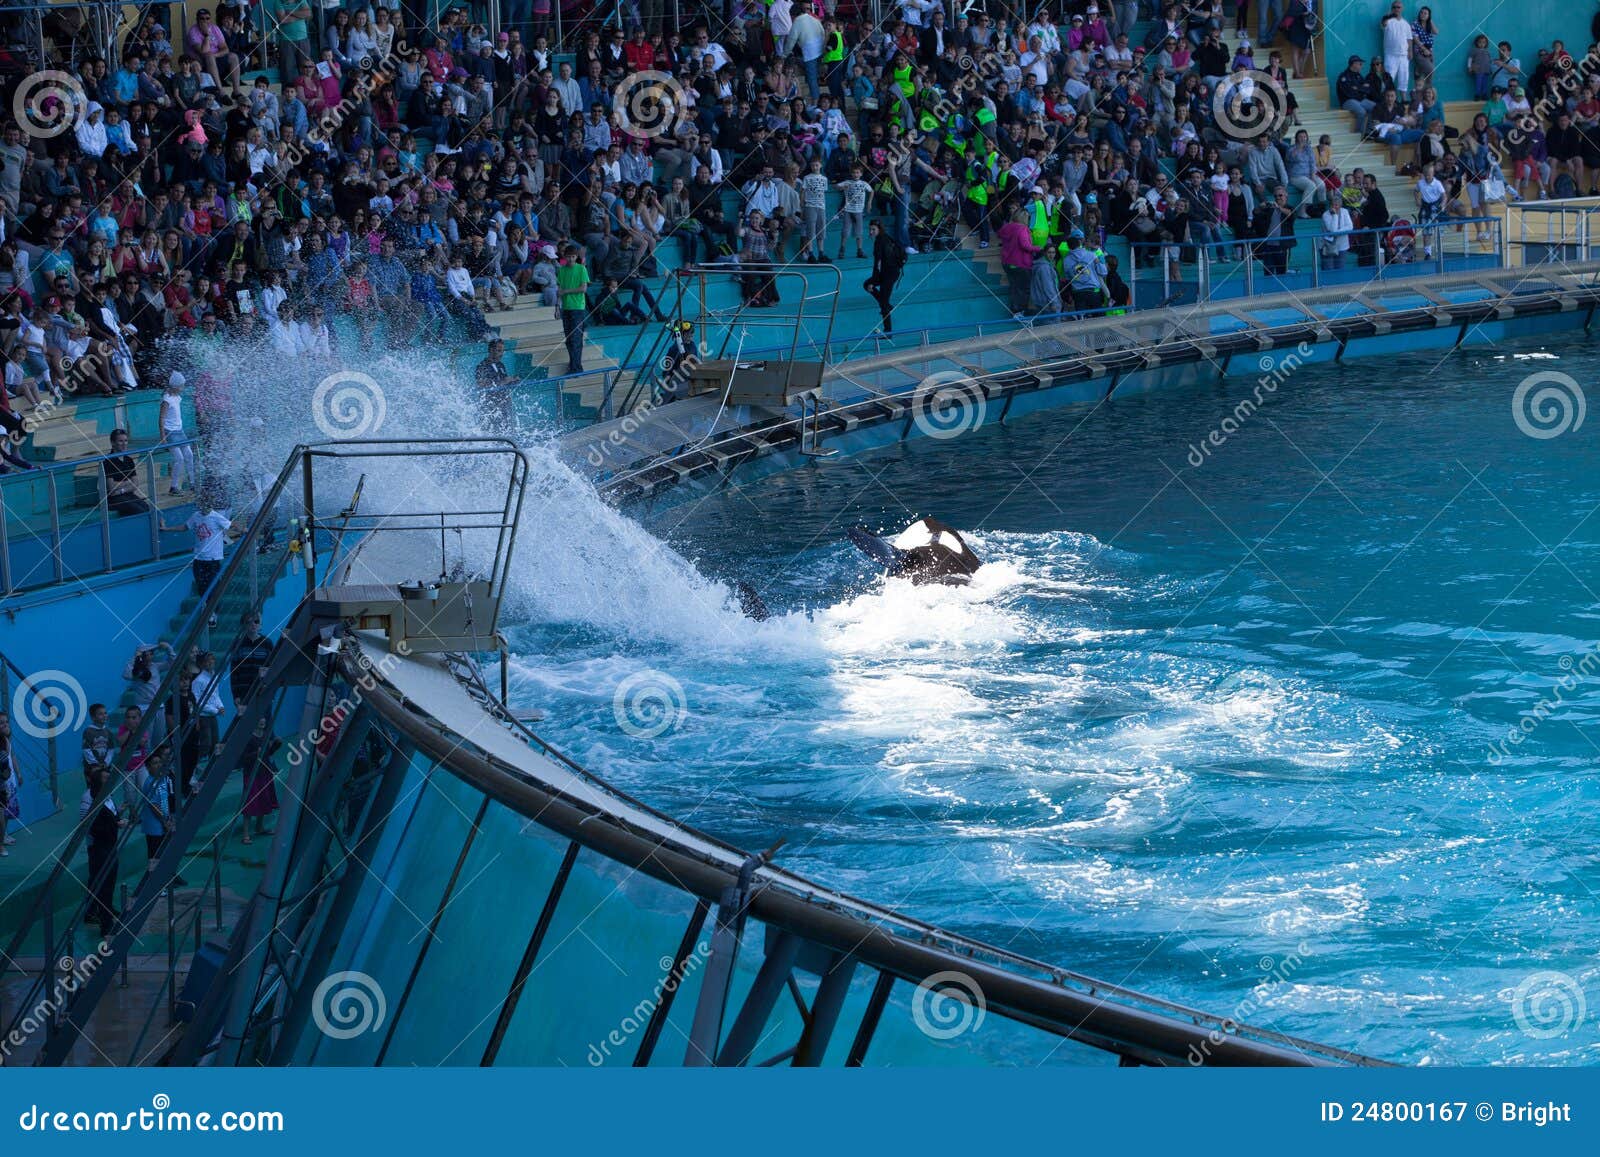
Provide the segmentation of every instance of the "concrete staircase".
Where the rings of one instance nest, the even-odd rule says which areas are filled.
[[[1375,174],[1393,216],[1415,216],[1414,178],[1400,176],[1390,161],[1387,147],[1374,140],[1365,140],[1355,132],[1352,115],[1339,108],[1331,106],[1328,82],[1320,78],[1296,78],[1290,82],[1290,89],[1296,99],[1301,126],[1307,131],[1314,146],[1324,133],[1331,138],[1336,166],[1342,174],[1358,167]]]

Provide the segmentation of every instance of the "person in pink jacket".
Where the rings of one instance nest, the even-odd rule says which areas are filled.
[[[1003,266],[1007,277],[1009,305],[1014,315],[1021,315],[1027,306],[1034,259],[1044,251],[1034,244],[1023,213],[1019,210],[1012,213],[1009,219],[997,232]]]

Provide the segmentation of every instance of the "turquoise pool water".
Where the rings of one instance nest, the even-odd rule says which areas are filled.
[[[1223,424],[1252,383],[1128,399],[802,470],[664,510],[639,529],[610,513],[570,514],[533,562],[514,642],[513,699],[549,713],[542,733],[616,783],[700,828],[755,848],[786,836],[780,862],[837,886],[1023,952],[1255,1023],[1410,1063],[1600,1062],[1600,855],[1597,620],[1600,616],[1600,417],[1551,438],[1527,435],[1513,408],[1529,374],[1567,374],[1583,391],[1594,348],[1578,337],[1551,345],[1293,370],[1240,422]],[[851,522],[892,529],[927,513],[961,528],[987,564],[967,589],[886,584],[842,539]],[[779,614],[760,626],[739,619],[718,580],[750,580]]]

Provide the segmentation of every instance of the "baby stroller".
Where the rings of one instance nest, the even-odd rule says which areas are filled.
[[[1387,263],[1409,263],[1416,260],[1416,233],[1411,221],[1405,218],[1396,218],[1391,224],[1390,231],[1384,236],[1384,243]]]
[[[955,194],[950,191],[955,182],[948,182],[933,195],[919,198],[912,203],[909,224],[912,245],[923,252],[952,250],[956,244],[956,225],[959,219],[959,211]]]

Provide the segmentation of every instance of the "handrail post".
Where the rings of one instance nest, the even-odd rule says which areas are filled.
[[[146,492],[150,508],[149,519],[152,559],[159,559],[161,554],[160,545],[160,512],[158,504],[158,490],[155,480],[153,451],[147,451],[145,455]]]
[[[64,580],[64,557],[58,497],[55,477],[46,480],[47,486],[54,576],[57,583]]]
[[[314,491],[312,469],[312,455],[310,451],[303,451],[301,463],[302,471],[302,502],[304,509],[302,551],[302,558],[305,563],[306,595],[312,595],[316,588],[316,580],[312,563],[315,558],[315,546]]]
[[[8,526],[9,512],[3,500],[3,492],[0,492],[0,587],[7,596],[13,591],[11,564],[9,553],[9,535]]]
[[[1311,247],[1312,253],[1312,270],[1313,288],[1321,288],[1321,260],[1320,243],[1317,238],[1313,238]]]

